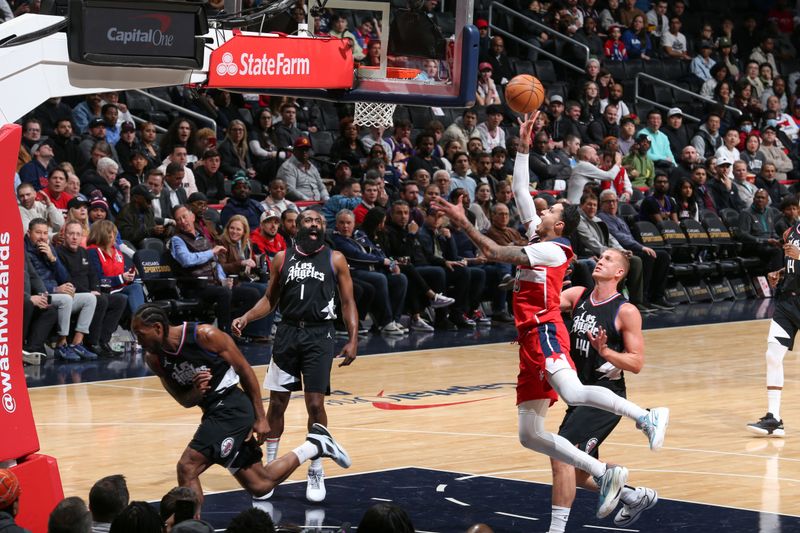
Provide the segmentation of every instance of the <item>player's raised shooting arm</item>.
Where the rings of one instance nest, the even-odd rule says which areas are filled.
[[[243,389],[252,402],[257,418],[266,419],[258,381],[253,370],[240,351],[231,337],[212,325],[197,325],[197,337],[198,343],[204,350],[216,354],[227,362],[238,375]]]
[[[202,398],[202,392],[194,387],[184,390],[177,389],[165,376],[164,371],[157,358],[154,354],[148,352],[145,356],[145,362],[150,368],[159,378],[166,391],[182,406],[186,408],[196,407]]]
[[[619,369],[639,374],[644,364],[644,344],[641,315],[633,304],[627,303],[620,307],[617,317],[617,328],[621,332],[623,339],[624,352],[618,352],[607,348],[600,353],[606,360]]]

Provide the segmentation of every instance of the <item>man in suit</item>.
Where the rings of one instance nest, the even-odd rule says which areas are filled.
[[[184,167],[180,163],[174,162],[168,164],[165,170],[164,182],[163,189],[159,198],[162,217],[170,216],[174,208],[179,205],[185,205],[188,200],[188,194],[183,186],[184,172]]]
[[[640,258],[625,250],[609,231],[604,222],[597,216],[598,206],[598,197],[592,193],[585,193],[580,200],[580,220],[574,241],[578,258],[573,276],[573,284],[590,287],[594,285],[591,274],[596,264],[596,258],[600,257],[604,251],[610,248],[620,251],[626,255],[630,262],[630,269],[626,280],[631,302],[644,312],[649,312],[653,310],[644,304],[643,289],[642,263]]]

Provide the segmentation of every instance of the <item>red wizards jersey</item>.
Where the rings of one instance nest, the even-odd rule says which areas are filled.
[[[516,327],[520,333],[544,323],[561,322],[560,297],[565,273],[574,254],[567,239],[558,239],[530,244],[523,249],[530,259],[531,266],[518,266],[514,288],[513,307]]]

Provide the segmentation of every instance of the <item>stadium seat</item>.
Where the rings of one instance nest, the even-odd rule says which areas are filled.
[[[633,236],[637,241],[646,246],[655,249],[661,249],[669,251],[670,247],[654,224],[647,221],[637,221],[631,227]]]
[[[666,106],[670,106],[674,104],[675,99],[671,88],[667,86],[656,85],[653,86],[654,100],[659,103]]]
[[[623,62],[617,61],[609,61],[604,63],[604,68],[609,71],[612,77],[615,81],[624,79],[625,75],[625,67]]]
[[[555,69],[552,62],[548,60],[537,60],[534,64],[537,78],[546,86],[550,83],[554,83],[558,81]]]
[[[526,74],[534,75],[535,72],[533,63],[531,61],[524,59],[517,59],[514,65],[514,69],[515,75]]]
[[[251,197],[259,201],[262,201],[266,198],[267,194],[262,183],[255,179],[250,179],[249,182],[251,190]]]
[[[140,249],[144,249],[157,251],[160,255],[164,251],[165,247],[163,239],[150,237],[142,240],[141,244]]]
[[[334,141],[332,132],[328,131],[319,131],[308,134],[311,141],[312,147],[316,156],[328,156],[331,152]]]
[[[631,226],[638,220],[639,214],[635,207],[629,203],[621,202],[618,205],[618,215],[625,220],[628,225]]]
[[[660,79],[664,79],[664,75],[665,69],[662,60],[656,59],[655,58],[650,61],[644,63],[644,72],[652,76]],[[652,80],[646,80],[646,83],[652,83]]]
[[[624,63],[624,71],[625,75],[623,78],[619,79],[615,77],[615,81],[620,82],[624,79],[633,79],[639,72],[643,72],[645,68],[644,65],[644,61],[640,59],[631,59]]]
[[[416,127],[426,127],[429,122],[434,118],[430,107],[409,106],[408,109],[412,124]]]

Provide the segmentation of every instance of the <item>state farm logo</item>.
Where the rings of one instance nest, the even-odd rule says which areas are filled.
[[[16,404],[15,400],[11,394],[4,394],[2,397],[2,403],[4,410],[10,414],[15,412],[16,408]]]
[[[355,395],[346,391],[334,390],[325,402],[327,406],[370,404],[377,409],[394,411],[403,410],[411,410],[448,407],[496,399],[505,396],[505,392],[516,387],[516,383],[506,382],[471,385],[455,385],[443,388],[386,394],[382,390],[374,396]],[[479,398],[457,398],[485,391],[502,391],[501,395],[483,396]],[[439,398],[454,397],[451,401],[435,401]]]
[[[216,66],[215,71],[218,76],[233,76],[237,75],[256,76],[310,76],[310,60],[306,57],[288,57],[283,53],[278,53],[274,56],[269,56],[265,53],[259,56],[252,53],[244,52],[240,55],[238,63],[234,63],[234,55],[230,52],[224,52],[221,57],[221,62]]]

